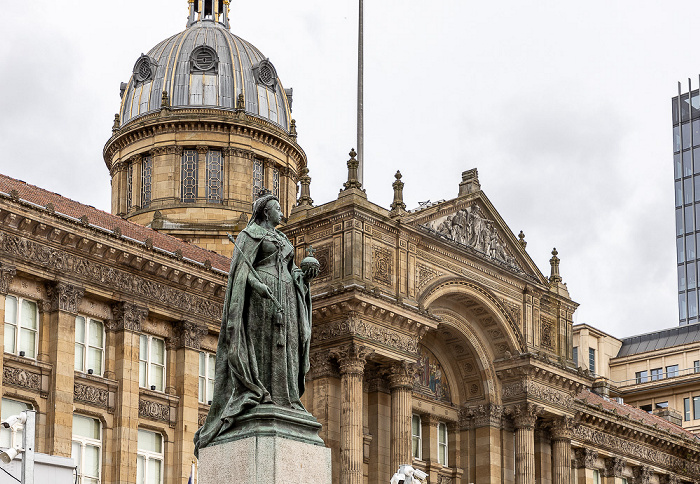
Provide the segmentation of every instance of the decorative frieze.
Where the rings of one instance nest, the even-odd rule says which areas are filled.
[[[221,303],[208,299],[192,295],[193,294],[139,276],[132,273],[119,270],[112,265],[103,265],[67,252],[44,246],[28,239],[0,232],[0,252],[16,256],[47,269],[89,280],[93,283],[103,287],[109,287],[116,291],[130,294],[136,297],[147,299],[190,314],[194,314],[216,320],[220,319],[223,308]]]
[[[574,401],[573,397],[569,393],[544,385],[530,381],[520,381],[503,386],[503,400],[509,400],[525,396],[536,399],[551,404],[566,408],[571,408]]]
[[[3,385],[13,385],[39,391],[41,390],[41,375],[37,373],[31,372],[24,369],[5,366],[3,368]]]
[[[13,279],[16,274],[16,270],[15,266],[9,265],[4,263],[0,263],[0,294],[7,294],[9,290],[9,287]]]
[[[172,337],[172,343],[175,349],[184,348],[199,350],[201,346],[201,341],[203,337],[207,335],[208,331],[207,327],[190,321],[183,321],[176,322],[173,326],[174,339]]]
[[[353,315],[351,314],[347,319],[330,323],[322,326],[315,326],[313,329],[313,340],[315,344],[345,336],[356,336],[365,338],[403,352],[414,353],[418,353],[418,338],[414,336],[405,335],[373,323],[361,320],[357,314]]]
[[[438,475],[437,484],[451,484],[454,482],[453,481],[452,477],[447,476],[443,475]]]
[[[143,399],[139,399],[139,416],[152,419],[159,420],[170,423],[170,406],[156,402]]]
[[[47,300],[43,306],[43,310],[47,312],[62,311],[77,314],[79,306],[84,295],[84,289],[73,285],[61,282],[52,282],[46,284]]]
[[[109,397],[109,390],[78,383],[74,383],[74,400],[102,407],[108,407]]]
[[[136,332],[141,331],[141,326],[148,314],[148,310],[135,304],[127,302],[119,302],[112,305],[113,319],[106,321],[106,328],[111,331],[121,331],[126,330]]]

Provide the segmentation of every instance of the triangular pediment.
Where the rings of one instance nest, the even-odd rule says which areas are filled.
[[[546,285],[547,280],[528,255],[525,249],[482,191],[478,191],[469,195],[446,201],[441,201],[414,211],[407,215],[404,221],[418,228],[426,234],[449,243],[453,246],[486,260],[517,274],[524,275]]]

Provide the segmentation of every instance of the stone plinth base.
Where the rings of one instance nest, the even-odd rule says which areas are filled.
[[[216,438],[206,447],[199,449],[199,484],[287,484],[291,482],[301,482],[317,484],[331,484],[332,477],[331,462],[331,451],[318,435],[321,425],[311,414],[301,411],[269,405],[260,405],[235,420],[235,428]]]
[[[199,451],[199,484],[287,484],[291,482],[303,482],[317,484],[332,484],[331,449],[321,446],[274,436],[256,436],[208,446]]]

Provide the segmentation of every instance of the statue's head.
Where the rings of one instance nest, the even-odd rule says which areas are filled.
[[[259,193],[258,197],[253,204],[251,222],[260,223],[266,220],[270,221],[275,225],[279,224],[282,215],[280,206],[279,199],[266,189],[262,189]]]

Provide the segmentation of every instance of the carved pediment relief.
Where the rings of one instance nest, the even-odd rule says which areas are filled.
[[[428,221],[423,222],[421,226],[439,236],[461,245],[469,247],[475,250],[490,259],[497,261],[518,272],[524,272],[502,236],[498,222],[490,218],[486,212],[475,203],[454,212],[443,215]]]

